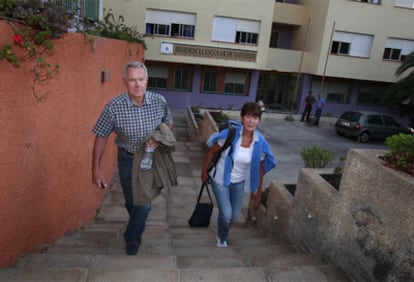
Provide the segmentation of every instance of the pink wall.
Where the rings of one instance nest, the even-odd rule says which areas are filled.
[[[91,131],[103,107],[110,99],[125,90],[122,81],[122,68],[124,63],[135,60],[143,61],[144,50],[141,44],[129,44],[123,41],[100,38],[95,38],[94,51],[83,35],[70,33],[54,41],[55,47],[52,55],[46,57],[49,63],[60,65],[59,73],[44,85],[38,87],[39,96],[48,93],[44,99],[37,101],[32,94],[33,75],[30,71],[34,61],[23,62],[18,69],[4,60],[0,60],[0,119],[1,123],[0,140],[0,267],[7,267],[13,265],[22,253],[36,251],[41,245],[50,243],[68,231],[79,227],[93,219],[105,193],[91,183],[91,159],[94,136]],[[109,180],[116,162],[116,152],[112,136],[103,161],[105,174]],[[12,30],[4,21],[0,21],[0,50],[6,44],[12,44]],[[101,70],[109,70],[111,80],[101,84]]]

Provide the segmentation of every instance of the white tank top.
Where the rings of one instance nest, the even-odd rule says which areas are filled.
[[[249,170],[252,157],[253,147],[253,145],[252,147],[253,141],[250,146],[247,148],[240,146],[237,147],[235,151],[233,162],[233,169],[231,173],[231,182],[234,183],[238,183],[244,181],[250,175],[250,171]]]

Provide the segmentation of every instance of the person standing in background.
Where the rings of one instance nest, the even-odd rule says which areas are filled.
[[[315,99],[312,94],[312,91],[310,90],[307,96],[304,101],[305,108],[302,115],[301,120],[303,123],[306,115],[306,122],[309,122],[310,120],[310,114],[312,110],[313,106],[315,102]]]
[[[315,115],[316,119],[315,125],[319,127],[319,123],[322,112],[323,109],[325,105],[325,101],[324,98],[321,97],[319,93],[318,98],[318,99],[316,103],[316,111]]]

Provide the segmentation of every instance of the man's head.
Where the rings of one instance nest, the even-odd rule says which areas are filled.
[[[127,77],[129,67],[130,68],[142,68],[144,71],[146,77],[148,77],[148,72],[146,67],[144,63],[137,61],[132,61],[134,62],[130,62],[124,65],[123,72],[123,78],[126,79]]]
[[[123,74],[123,79],[129,95],[135,102],[142,103],[143,99],[147,86],[148,78],[148,73],[147,69],[143,63],[135,61],[136,62],[131,62],[124,65]]]

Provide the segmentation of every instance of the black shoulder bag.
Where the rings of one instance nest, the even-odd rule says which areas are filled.
[[[212,214],[213,208],[213,204],[208,185],[205,181],[201,186],[196,205],[195,209],[188,222],[191,227],[208,227],[210,223],[210,219]],[[201,197],[205,187],[205,190],[206,188],[208,194],[209,200],[209,202],[203,203],[200,202]]]
[[[232,143],[234,139],[236,129],[230,125],[228,135],[222,147],[213,155],[210,163],[208,167],[208,172],[210,172],[217,164],[217,163],[221,156],[222,152],[226,150]],[[231,150],[230,153],[228,154],[231,154]]]

